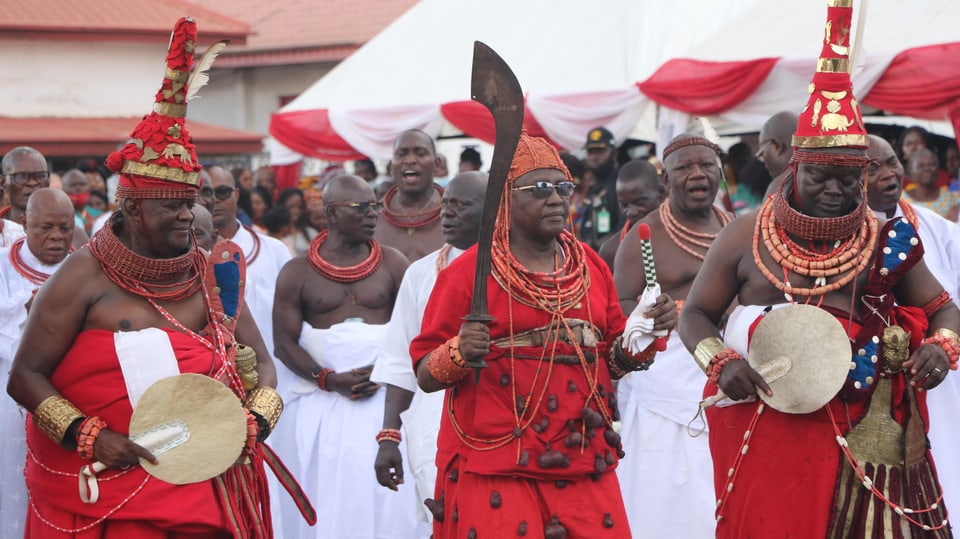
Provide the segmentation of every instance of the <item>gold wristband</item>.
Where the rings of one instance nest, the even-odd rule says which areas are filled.
[[[265,419],[269,425],[270,431],[274,429],[280,417],[283,410],[283,403],[281,398],[275,390],[267,386],[261,386],[254,389],[248,393],[246,401],[246,407],[251,411],[255,412]]]
[[[57,394],[44,399],[33,412],[33,420],[35,425],[47,436],[58,445],[62,445],[68,429],[75,420],[85,417],[83,413],[68,400],[61,395]]]
[[[700,341],[695,348],[693,356],[696,362],[703,372],[706,373],[712,359],[722,350],[726,347],[722,340],[717,337],[709,337]]]

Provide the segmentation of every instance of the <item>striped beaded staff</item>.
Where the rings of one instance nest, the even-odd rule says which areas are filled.
[[[639,223],[637,230],[640,241],[641,252],[647,288],[649,289],[654,288],[658,285],[653,253],[652,244],[650,237],[650,229],[648,223]],[[665,336],[658,336],[654,343],[656,351],[666,351],[668,338]]]

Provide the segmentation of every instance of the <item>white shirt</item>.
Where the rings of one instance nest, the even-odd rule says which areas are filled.
[[[38,286],[19,273],[10,260],[11,245],[0,249],[0,368],[5,372],[9,369],[20,340],[22,329],[27,317],[25,305],[30,299],[33,292]],[[25,265],[39,272],[51,275],[61,266],[62,262],[52,265],[43,264],[31,253],[25,241],[19,248],[19,255]],[[4,225],[5,231],[9,222]]]
[[[286,246],[278,240],[243,227],[238,221],[239,229],[231,240],[239,246],[247,259],[246,282],[244,289],[244,301],[255,321],[268,351],[275,361],[272,319],[273,304],[277,278],[282,266],[293,257]],[[260,249],[251,263],[256,244],[255,237],[259,239]]]
[[[25,236],[25,230],[21,225],[13,221],[5,219],[2,219],[2,223],[3,227],[2,234],[0,234],[0,248],[7,248],[11,246],[13,242],[20,238]]]
[[[409,352],[410,343],[420,332],[422,320],[429,297],[437,278],[436,263],[441,250],[437,250],[412,263],[407,269],[402,280],[388,326],[383,351],[376,361],[374,368],[371,374],[371,380],[377,383],[387,383],[414,392],[419,391]],[[464,251],[452,247],[447,256],[447,265]]]
[[[23,469],[26,457],[26,446],[24,430],[25,414],[13,399],[5,395],[0,401],[0,432],[4,433],[0,442],[0,519],[10,538],[23,536],[24,523],[27,513],[27,493],[23,475]],[[27,312],[25,307],[37,285],[21,275],[12,264],[9,256],[13,245],[0,248],[0,387],[6,387],[13,358],[21,340],[22,330],[27,318]],[[30,251],[25,242],[18,247],[20,258],[25,265],[36,271],[52,275],[62,264],[47,265],[40,262]],[[4,236],[9,225],[14,224],[7,220],[4,224]]]

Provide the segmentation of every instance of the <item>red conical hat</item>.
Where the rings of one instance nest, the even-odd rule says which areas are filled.
[[[797,130],[792,141],[793,147],[806,149],[825,148],[867,148],[866,133],[857,101],[852,93],[852,84],[849,72],[849,51],[853,10],[852,6],[853,0],[827,0],[828,9],[822,50],[817,65],[817,69],[809,86],[810,97],[806,106],[800,114]]]
[[[173,31],[166,59],[166,68],[161,89],[156,93],[154,110],[139,123],[124,146],[107,157],[106,165],[121,176],[117,192],[117,198],[195,198],[200,180],[200,170],[196,150],[185,127],[188,86],[197,38],[196,22],[183,17],[177,23]]]

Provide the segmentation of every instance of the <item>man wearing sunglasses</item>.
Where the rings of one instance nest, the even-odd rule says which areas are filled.
[[[764,199],[776,192],[782,178],[793,155],[793,148],[791,142],[791,138],[797,127],[798,121],[798,115],[791,111],[781,111],[770,117],[762,126],[759,136],[759,145],[756,157],[764,166],[773,179],[768,187]]]
[[[399,250],[380,244],[374,237],[381,207],[367,181],[355,175],[341,175],[326,183],[322,198],[328,227],[312,240],[308,252],[289,261],[278,276],[274,317],[277,354],[285,367],[278,368],[288,421],[279,424],[272,442],[326,522],[312,529],[303,522],[296,508],[284,499],[280,504],[285,536],[298,538],[345,537],[415,537],[414,492],[412,484],[401,488],[398,494],[379,488],[369,469],[378,449],[375,442],[383,421],[385,391],[369,380],[373,364],[381,352],[385,332],[408,261]]]
[[[711,479],[712,463],[706,436],[690,437],[686,427],[696,410],[703,387],[703,375],[674,331],[655,367],[642,376],[632,375],[624,378],[618,388],[622,419],[621,431],[625,451],[641,458],[627,458],[618,471],[632,529],[637,537],[708,537],[713,533],[715,496]],[[708,247],[730,217],[713,204],[720,186],[719,147],[702,137],[681,134],[665,148],[663,154],[663,177],[668,193],[667,200],[639,222],[648,224],[660,289],[682,305],[699,270]],[[614,274],[621,305],[626,313],[638,305],[638,298],[651,283],[646,283],[639,236],[634,232],[624,237],[615,258]]]
[[[244,287],[244,300],[258,327],[269,352],[274,355],[274,344],[272,315],[276,280],[281,269],[291,256],[284,244],[278,240],[256,232],[251,228],[241,224],[237,217],[237,204],[239,197],[239,187],[237,181],[229,171],[219,166],[213,166],[206,169],[209,173],[214,201],[212,216],[217,233],[221,238],[230,240],[237,244],[243,252],[247,262],[247,283]],[[198,200],[202,204],[205,196],[201,193],[208,185],[201,185]]]
[[[446,186],[441,203],[441,226],[446,244],[440,249],[411,264],[405,274],[388,328],[384,348],[371,375],[371,380],[387,385],[383,429],[404,429],[406,449],[406,464],[397,440],[381,439],[374,467],[378,483],[395,491],[404,481],[405,466],[414,479],[417,495],[414,509],[421,520],[429,523],[432,519],[424,504],[434,504],[434,489],[437,474],[435,462],[437,437],[443,410],[443,393],[426,393],[417,387],[416,376],[410,361],[409,344],[419,333],[426,304],[440,271],[478,240],[480,222],[487,182],[487,174],[476,171],[468,171],[456,175]]]
[[[3,228],[10,226],[12,235],[16,231],[21,230],[25,223],[27,203],[31,194],[36,191],[50,186],[50,175],[45,157],[34,148],[23,146],[10,150],[4,157],[2,161],[2,171],[4,184],[9,195],[10,205],[0,210],[0,216],[4,219]],[[73,247],[78,248],[90,239],[82,227],[76,227],[73,232],[72,243]],[[16,226],[10,225],[12,221]],[[9,234],[4,232],[4,236]]]
[[[435,537],[586,537],[627,538],[631,536],[615,472],[621,451],[620,438],[611,425],[618,418],[612,379],[650,366],[654,356],[653,339],[633,350],[622,335],[625,318],[616,301],[616,291],[609,270],[599,256],[567,229],[572,179],[555,149],[545,140],[522,133],[509,170],[492,237],[492,271],[486,278],[489,311],[493,318],[489,324],[462,321],[470,309],[478,251],[473,247],[439,274],[425,311],[421,332],[409,346],[422,390],[446,392],[436,457],[438,472],[433,511]],[[665,295],[656,308],[636,314],[649,316],[652,330],[675,326],[676,309]],[[478,384],[465,360],[483,357],[488,366],[480,370]]]

